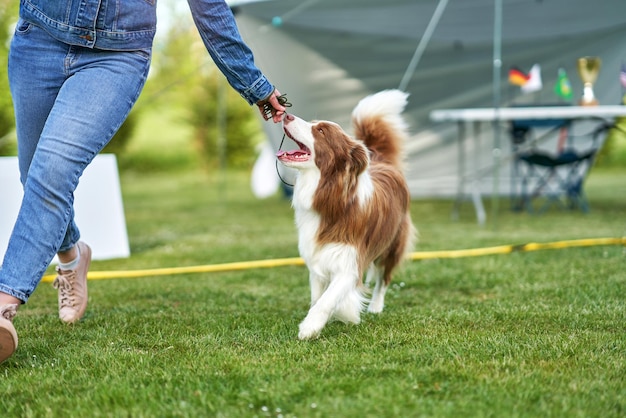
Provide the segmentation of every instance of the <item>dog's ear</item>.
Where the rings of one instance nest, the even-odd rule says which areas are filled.
[[[350,162],[351,166],[350,168],[352,172],[358,175],[364,171],[367,167],[369,163],[368,152],[364,145],[359,141],[355,145],[351,150],[350,155]]]

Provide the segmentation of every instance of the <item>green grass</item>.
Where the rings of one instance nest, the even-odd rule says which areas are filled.
[[[360,326],[330,323],[315,342],[297,341],[297,328],[308,308],[309,292],[306,268],[290,267],[129,279],[90,281],[90,305],[83,321],[70,327],[57,320],[56,293],[47,282],[41,285],[15,319],[21,342],[17,353],[0,367],[1,417],[383,417],[618,417],[626,415],[626,254],[622,246],[605,246],[408,263],[396,276],[388,294],[385,311],[377,316],[365,313]],[[279,196],[261,201],[252,198],[246,173],[212,177],[192,172],[174,175],[122,173],[122,185],[132,256],[126,259],[93,262],[92,271],[186,266],[298,256],[293,214],[288,201]],[[500,210],[497,226],[478,227],[470,202],[463,205],[460,221],[450,221],[451,201],[414,201],[412,211],[421,239],[418,250],[446,250],[508,244],[626,235],[626,193],[623,174],[597,172],[589,178],[590,214],[553,210],[539,216]]]

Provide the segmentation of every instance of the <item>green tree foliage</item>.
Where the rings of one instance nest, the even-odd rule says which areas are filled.
[[[608,130],[605,142],[597,158],[597,164],[604,166],[617,166],[622,167],[626,166],[626,117],[617,117],[613,126]]]
[[[232,89],[219,71],[215,70],[198,76],[198,84],[187,94],[186,103],[188,107],[187,119],[193,127],[194,135],[194,143],[204,163],[210,168],[226,165],[233,168],[247,168],[253,164],[255,157],[254,149],[260,138],[259,124],[249,105]]]
[[[15,144],[13,137],[10,133],[14,130],[14,121],[12,103],[8,83],[7,70],[8,48],[14,25],[17,19],[18,9],[19,2],[12,0],[0,0],[0,155],[10,155],[15,153]]]
[[[184,110],[184,121],[192,126],[193,145],[197,151],[204,166],[210,169],[222,166],[233,168],[250,168],[256,157],[255,147],[263,139],[259,120],[255,114],[256,108],[252,108],[241,96],[230,87],[209,56],[190,18],[188,11],[177,15],[174,11],[170,16],[172,23],[165,39],[158,38],[155,44],[152,75],[147,84],[140,106],[181,106]]]

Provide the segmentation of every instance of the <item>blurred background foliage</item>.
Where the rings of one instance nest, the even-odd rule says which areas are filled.
[[[199,167],[211,171],[218,168],[250,169],[256,158],[258,144],[264,139],[256,107],[252,107],[232,89],[212,61],[203,45],[187,8],[178,7],[175,3],[166,3],[168,22],[164,31],[160,26],[154,46],[151,71],[141,96],[125,122],[103,152],[116,154],[121,169],[156,170],[172,170]],[[0,0],[0,83],[0,155],[16,155],[13,112],[7,77],[7,59],[10,40],[17,17],[19,2],[12,0]]]
[[[0,155],[11,155],[15,153],[14,124],[12,105],[9,89],[7,73],[8,50],[14,24],[17,18],[18,8],[19,2],[12,0],[0,0]]]

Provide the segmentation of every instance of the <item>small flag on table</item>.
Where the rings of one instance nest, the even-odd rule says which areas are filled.
[[[572,90],[571,84],[567,76],[566,72],[563,68],[559,68],[558,75],[554,90],[556,95],[565,100],[568,101],[572,100],[573,95]]]
[[[534,64],[528,74],[524,73],[523,71],[516,67],[512,67],[509,71],[509,83],[515,85],[520,86],[522,93],[530,93],[536,91],[543,89],[542,88],[541,72],[539,64]]]
[[[521,87],[522,92],[529,93],[541,90],[542,88],[541,70],[539,64],[534,64],[531,68],[528,81]]]
[[[509,71],[509,83],[515,85],[520,86],[524,86],[522,85],[526,84],[529,79],[529,75],[525,74],[523,71],[516,67],[512,67]]]

